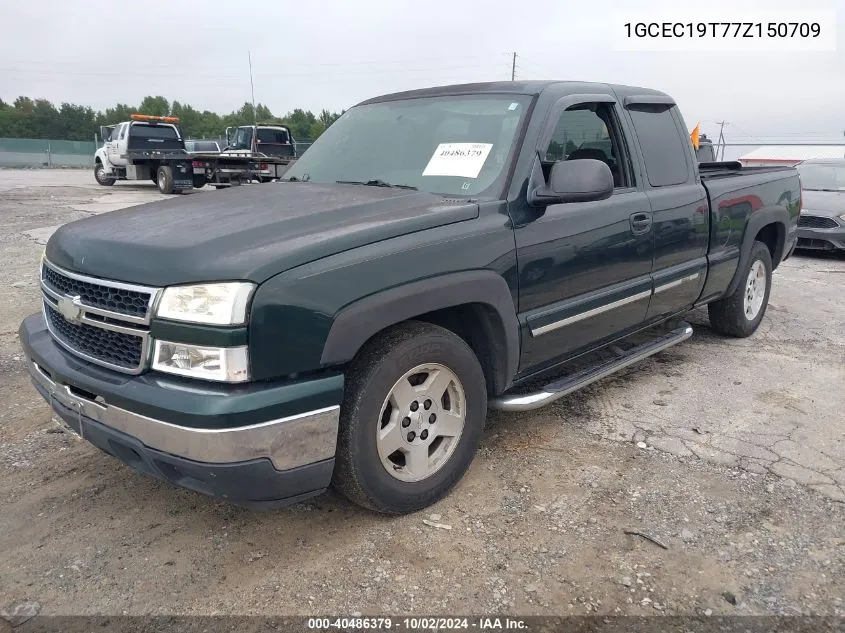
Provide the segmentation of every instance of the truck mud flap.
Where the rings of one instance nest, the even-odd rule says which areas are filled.
[[[192,161],[188,160],[178,160],[171,163],[172,169],[174,192],[184,191],[193,189],[193,170]]]

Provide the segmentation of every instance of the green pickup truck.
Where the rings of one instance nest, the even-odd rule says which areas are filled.
[[[35,386],[64,422],[100,449],[143,472],[205,494],[254,507],[284,505],[322,493],[331,485],[366,508],[391,514],[417,511],[440,499],[461,479],[476,453],[489,407],[512,411],[537,408],[689,337],[693,329],[681,319],[688,310],[708,303],[712,329],[730,336],[750,336],[765,314],[773,271],[794,249],[802,193],[794,168],[744,168],[735,163],[698,164],[681,115],[670,96],[648,89],[578,82],[505,82],[441,87],[378,97],[351,108],[323,134],[278,183],[152,203],[75,221],[58,229],[48,242],[41,268],[42,312],[23,321],[19,333]]]

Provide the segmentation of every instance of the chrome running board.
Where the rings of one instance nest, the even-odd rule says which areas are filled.
[[[580,370],[573,374],[546,385],[539,391],[532,393],[513,395],[504,394],[489,401],[488,406],[493,409],[508,411],[525,411],[539,408],[590,384],[681,342],[691,337],[694,329],[687,323],[683,322],[675,328],[651,340],[619,353],[616,357],[608,361],[598,363]]]

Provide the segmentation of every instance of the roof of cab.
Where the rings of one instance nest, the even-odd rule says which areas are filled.
[[[398,100],[441,96],[475,94],[512,94],[537,95],[549,89],[553,89],[573,93],[586,91],[591,87],[600,86],[605,89],[611,88],[625,94],[651,95],[669,97],[666,93],[652,89],[594,82],[538,80],[530,81],[504,81],[448,85],[394,93],[378,96],[361,102],[356,105],[361,105]]]

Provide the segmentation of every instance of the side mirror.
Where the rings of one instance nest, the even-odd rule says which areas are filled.
[[[549,177],[548,185],[542,185],[529,191],[528,198],[529,203],[533,205],[544,205],[577,202],[584,202],[604,200],[612,195],[614,188],[613,176],[609,167],[605,162],[593,159],[578,159],[569,161],[559,161],[553,164]]]

